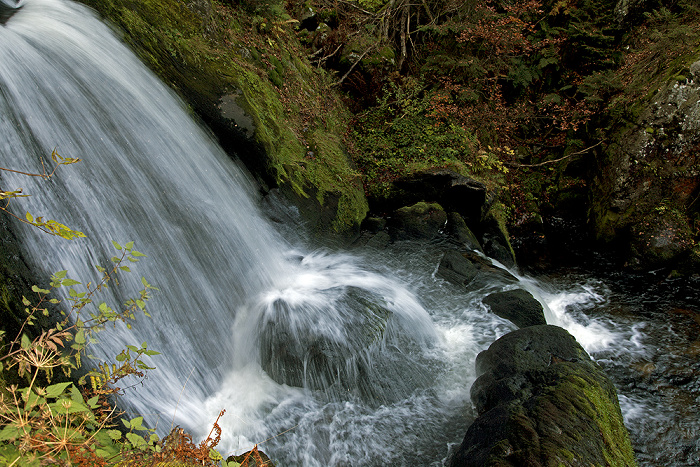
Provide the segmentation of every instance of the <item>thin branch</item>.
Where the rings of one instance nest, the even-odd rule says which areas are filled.
[[[44,172],[43,174],[30,173],[11,169],[0,167],[0,171],[5,171],[9,172],[16,173],[28,176],[46,178],[50,177],[50,175],[48,175]]]
[[[574,156],[584,154],[588,152],[598,146],[602,144],[602,140],[596,144],[585,149],[574,153],[569,154],[560,158],[553,160],[546,161],[536,164],[527,164],[509,163],[505,163],[505,165],[513,167],[533,168],[537,167],[541,167],[549,164],[553,164],[564,160]]]
[[[354,8],[370,16],[376,16],[376,14],[366,10],[353,3],[349,2],[345,0],[337,0],[341,3],[345,4]]]
[[[347,72],[342,76],[340,80],[335,83],[332,84],[332,86],[337,86],[341,84],[349,75],[354,69],[362,60],[375,46],[375,44],[372,44],[368,49],[363,52],[359,58],[355,61]]]

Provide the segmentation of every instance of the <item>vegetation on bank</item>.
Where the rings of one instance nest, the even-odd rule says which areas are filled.
[[[682,233],[683,251],[697,245],[700,223],[697,202],[660,191],[649,196],[636,215],[612,225],[596,220],[610,210],[613,174],[623,165],[615,155],[618,146],[630,143],[624,130],[641,125],[637,118],[653,104],[654,95],[667,84],[692,80],[688,67],[700,57],[699,10],[694,2],[682,0],[669,3],[598,0],[579,2],[538,0],[470,2],[436,0],[413,3],[403,0],[342,2],[316,0],[287,3],[289,11],[301,11],[300,35],[320,64],[341,78],[347,104],[354,112],[355,161],[362,170],[370,205],[389,192],[392,180],[429,167],[449,168],[500,189],[499,198],[507,205],[508,225],[523,232],[542,229],[542,217],[571,217],[582,226],[588,222],[594,236],[606,240],[629,240],[630,229],[641,228],[641,217],[654,218],[660,205],[670,206],[690,226]],[[645,173],[658,186],[668,185],[672,174],[658,170],[664,159],[658,155]],[[698,175],[689,162],[685,186],[697,199]],[[652,262],[654,254],[639,244],[637,254]],[[688,160],[693,146],[684,148],[679,158]],[[631,184],[644,184],[645,176],[632,177]]]
[[[688,67],[699,57],[698,8],[691,0],[649,1],[588,0],[581,2],[547,0],[487,1],[426,0],[418,3],[401,0],[362,0],[338,2],[326,0],[147,0],[142,2],[81,0],[124,31],[124,37],[162,79],[173,87],[214,131],[227,151],[236,152],[265,185],[278,186],[302,208],[314,230],[351,233],[368,212],[366,194],[373,210],[392,194],[391,183],[398,178],[432,168],[448,168],[492,186],[505,207],[508,227],[522,234],[541,232],[543,219],[561,216],[589,226],[595,238],[632,242],[630,232],[660,204],[669,205],[683,217],[689,249],[696,248],[700,224],[697,203],[659,193],[634,216],[610,216],[615,189],[611,180],[620,163],[615,151],[630,137],[624,130],[641,124],[636,119],[652,104],[655,92],[666,83],[689,78]],[[230,101],[241,109],[240,127],[221,110]],[[697,189],[697,174],[689,175],[690,193]],[[643,182],[643,177],[632,177],[631,183]]]

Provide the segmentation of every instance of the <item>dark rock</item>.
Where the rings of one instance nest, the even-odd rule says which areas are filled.
[[[450,237],[461,245],[470,250],[475,250],[484,252],[476,236],[469,228],[461,215],[456,212],[449,212],[447,216],[447,221],[446,232]]]
[[[636,465],[628,434],[623,422],[615,389],[602,370],[568,332],[556,326],[543,325],[525,328],[505,335],[478,356],[476,362],[478,378],[472,387],[471,396],[480,415],[469,428],[463,441],[448,465],[454,467],[495,465],[502,466],[635,466]]]
[[[386,219],[379,217],[367,217],[362,223],[362,229],[368,231],[372,233],[376,233],[382,230],[386,227],[387,223]]]
[[[415,173],[400,179],[393,183],[396,187],[410,194],[414,200],[429,200],[439,202],[446,210],[458,212],[464,217],[468,225],[474,226],[479,223],[486,197],[486,187],[482,183],[446,169],[439,169]]]
[[[519,328],[522,328],[530,326],[546,324],[542,305],[528,292],[522,289],[518,289],[502,292],[498,292],[490,294],[483,299],[483,303],[489,307],[492,312],[500,317],[509,320]]]
[[[448,250],[444,255],[439,265],[437,272],[438,276],[448,281],[457,285],[467,285],[473,280],[478,273],[479,269],[461,253],[455,250]]]
[[[398,209],[390,220],[389,227],[392,239],[396,240],[417,239],[432,239],[438,237],[444,228],[447,221],[447,215],[443,208],[437,203],[418,202],[412,206],[408,206]]]
[[[0,0],[0,24],[5,24],[9,18],[23,6],[25,0]]]
[[[474,280],[469,284],[471,288],[477,288],[498,283],[504,285],[517,283],[518,279],[506,270],[494,265],[492,261],[488,258],[475,252],[461,252],[462,256],[473,264],[477,268],[478,273]]]

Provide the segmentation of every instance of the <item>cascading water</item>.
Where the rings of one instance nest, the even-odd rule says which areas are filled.
[[[180,103],[85,7],[59,0],[31,0],[0,28],[0,153],[4,167],[38,174],[52,150],[84,160],[46,183],[7,172],[2,182],[35,195],[16,209],[53,217],[86,233],[87,238],[72,242],[48,237],[29,227],[23,231],[25,245],[36,263],[46,273],[64,269],[86,282],[94,278],[94,265],[110,261],[112,241],[132,241],[152,258],[132,267],[133,273],[122,276],[120,290],[139,290],[141,274],[162,290],[149,304],[153,322],[140,322],[130,331],[119,327],[105,333],[93,353],[103,358],[113,356],[126,345],[144,342],[163,353],[143,387],[128,394],[125,404],[167,433],[172,423],[205,433],[221,408],[230,412],[222,423],[229,448],[242,440],[259,441],[300,424],[298,417],[316,406],[318,419],[288,438],[301,436],[309,440],[334,431],[317,427],[332,412],[350,411],[346,423],[354,426],[383,404],[405,404],[430,384],[430,367],[440,368],[431,352],[439,336],[423,306],[397,281],[362,267],[346,255],[296,254],[260,215],[251,194],[255,192],[252,182],[187,114]],[[409,431],[409,420],[425,409],[424,401],[395,414],[391,429]],[[306,449],[307,463],[326,465],[343,450]],[[106,301],[119,304],[126,297],[111,288]],[[378,433],[375,445],[387,444],[386,435]],[[347,453],[357,448],[348,440]]]
[[[49,182],[3,172],[3,188],[21,187],[33,197],[12,203],[19,211],[52,217],[86,233],[88,238],[71,242],[46,236],[27,226],[20,226],[27,250],[44,274],[68,268],[70,276],[85,281],[94,280],[94,265],[110,261],[112,242],[136,241],[136,248],[150,255],[121,278],[122,286],[103,298],[114,305],[125,299],[118,290],[139,290],[141,274],[161,290],[148,304],[153,320],[139,320],[133,330],[108,329],[92,353],[110,358],[126,345],[144,342],[162,352],[143,387],[128,391],[121,403],[132,412],[142,414],[164,434],[176,423],[204,437],[221,408],[228,410],[221,422],[223,451],[249,449],[257,442],[282,465],[441,465],[453,444],[459,443],[473,414],[468,398],[475,355],[514,326],[487,312],[480,299],[505,285],[495,282],[470,293],[434,277],[439,248],[399,242],[386,251],[350,254],[299,251],[272,229],[256,205],[254,185],[246,174],[219,149],[210,136],[191,120],[181,103],[86,8],[64,0],[29,0],[0,26],[0,160],[4,167],[37,173],[55,146],[62,155],[84,159],[82,163],[63,169]],[[532,280],[521,278],[521,284],[548,306],[548,320],[569,329],[589,351],[607,358],[629,350],[618,345],[623,338],[638,342],[641,334],[635,326],[624,332],[584,313],[606,301],[597,288],[578,288],[572,292],[548,291]]]

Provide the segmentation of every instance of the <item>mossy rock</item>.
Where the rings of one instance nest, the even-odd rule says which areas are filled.
[[[505,206],[500,202],[496,202],[490,208],[484,217],[482,225],[483,233],[482,245],[486,254],[509,268],[515,266],[516,262],[515,254],[512,246],[506,225],[506,219]]]
[[[503,466],[636,466],[628,433],[624,425],[615,389],[602,370],[568,332],[556,326],[542,325],[524,328],[501,337],[477,357],[476,365],[478,378],[472,387],[471,397],[480,415],[469,428],[462,443],[449,464],[454,467],[494,465]]]
[[[439,237],[447,222],[447,214],[440,204],[434,203],[419,202],[411,206],[405,206],[395,211],[389,222],[390,233],[393,239],[397,240],[420,239],[433,239]]]

